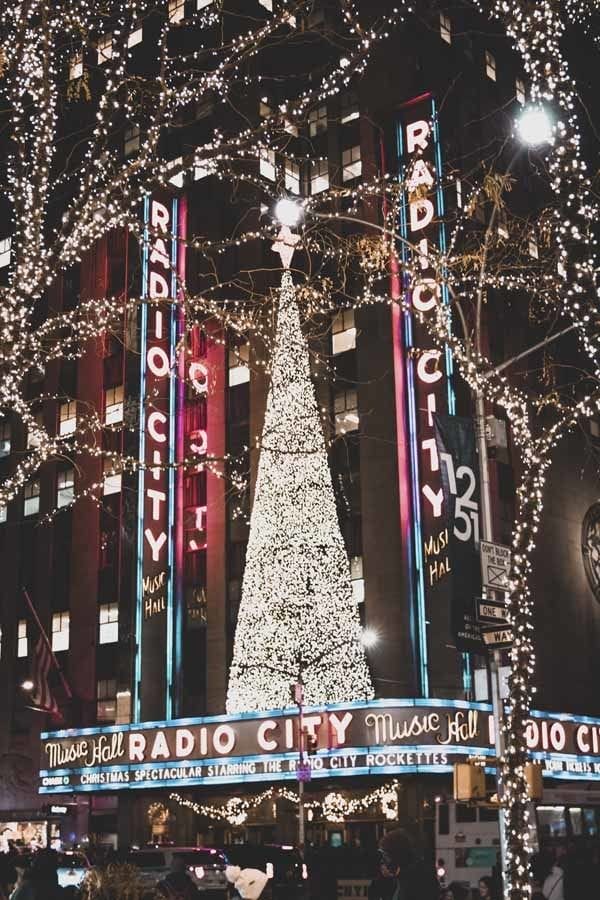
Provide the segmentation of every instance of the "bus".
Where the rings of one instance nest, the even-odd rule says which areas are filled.
[[[438,878],[442,886],[456,881],[468,888],[475,888],[480,878],[491,873],[493,868],[500,860],[499,814],[497,807],[462,803],[440,798],[436,805],[435,828],[435,850]],[[534,851],[568,851],[573,848],[582,847],[600,854],[600,790],[588,789],[577,785],[558,789],[545,789],[542,801],[536,805],[530,840]]]

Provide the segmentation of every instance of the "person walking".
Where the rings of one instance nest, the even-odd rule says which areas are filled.
[[[417,855],[407,834],[403,829],[395,829],[386,834],[379,843],[380,865],[380,875],[371,884],[368,894],[369,900],[439,900],[439,885],[432,867],[427,866]]]
[[[565,900],[564,881],[564,870],[556,859],[549,873],[543,882],[542,891],[545,900]]]
[[[185,860],[182,856],[175,854],[172,859],[170,872],[157,886],[159,893],[168,900],[197,900],[201,895],[186,870]]]

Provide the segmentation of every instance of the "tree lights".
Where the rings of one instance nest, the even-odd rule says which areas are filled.
[[[285,267],[282,278],[270,385],[261,442],[261,449],[227,699],[229,713],[280,708],[290,705],[290,686],[298,680],[304,684],[304,701],[307,706],[374,696],[363,648],[358,610],[353,601],[349,564],[341,535],[320,417],[311,379],[308,349],[302,331],[291,274]],[[274,247],[288,266],[296,238],[285,225]]]

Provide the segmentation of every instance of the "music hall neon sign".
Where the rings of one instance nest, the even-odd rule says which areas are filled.
[[[444,211],[443,197],[440,181],[441,159],[435,104],[431,95],[424,95],[403,106],[397,126],[397,141],[401,175],[406,184],[406,196],[401,211],[401,235],[408,243],[401,244],[404,263],[412,266],[413,280],[404,284],[408,302],[403,321],[409,451],[409,470],[412,516],[412,555],[411,566],[415,606],[415,635],[420,687],[426,697],[429,692],[428,650],[426,624],[432,617],[427,594],[450,574],[450,563],[445,549],[447,544],[446,515],[433,418],[436,413],[454,413],[454,395],[451,382],[452,362],[449,352],[444,352],[435,346],[422,319],[431,314],[437,303],[446,299],[441,293],[438,274],[432,259],[432,247],[444,249],[445,235],[440,221]]]
[[[141,326],[140,415],[140,460],[143,464],[139,472],[137,607],[136,636],[137,640],[136,673],[134,689],[134,719],[172,715],[171,689],[173,658],[174,585],[173,531],[175,492],[174,484],[175,440],[175,356],[177,315],[173,299],[176,295],[178,215],[178,201],[164,192],[146,199],[144,206],[145,237],[144,241]]]

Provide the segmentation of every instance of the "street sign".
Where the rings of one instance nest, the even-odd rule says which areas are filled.
[[[493,629],[482,629],[482,636],[485,646],[489,649],[498,649],[511,648],[513,641],[513,632],[511,627],[498,627]]]
[[[309,763],[305,762],[300,762],[297,767],[296,772],[296,777],[299,782],[305,783],[311,781],[311,768]]]
[[[480,549],[483,586],[487,589],[504,592],[508,590],[511,563],[511,552],[509,547],[481,540]]]
[[[477,599],[477,618],[480,623],[494,624],[498,627],[508,624],[506,613],[506,608],[504,604],[482,599]]]

